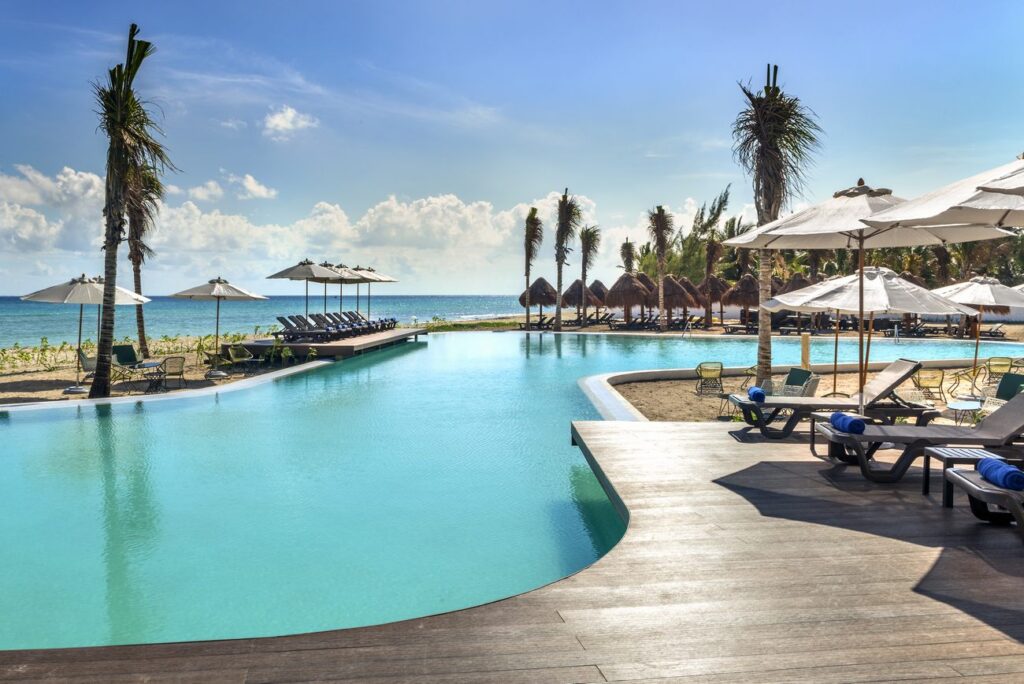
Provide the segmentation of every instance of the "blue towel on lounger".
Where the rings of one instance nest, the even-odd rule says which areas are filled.
[[[865,430],[865,424],[864,420],[856,416],[849,415],[841,412],[835,412],[830,417],[830,423],[836,429],[842,432],[853,434],[863,434]]]
[[[979,460],[975,469],[981,474],[984,479],[1002,488],[1024,491],[1024,473],[1018,468],[999,459],[987,457]]]
[[[764,390],[759,387],[755,386],[748,389],[748,398],[753,401],[759,403],[763,403],[766,398],[766,394]]]

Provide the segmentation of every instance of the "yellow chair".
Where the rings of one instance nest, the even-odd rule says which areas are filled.
[[[947,400],[943,389],[944,383],[945,373],[943,369],[937,368],[922,368],[916,372],[912,378],[913,383],[916,389],[920,390],[924,397],[930,400],[940,400],[945,404]]]
[[[707,393],[712,393],[717,394],[724,391],[722,381],[723,363],[719,362],[702,362],[696,367],[696,371],[698,378],[696,386],[696,394],[701,395]]]

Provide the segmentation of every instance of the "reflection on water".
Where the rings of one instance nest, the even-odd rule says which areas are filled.
[[[571,497],[587,533],[596,556],[601,556],[608,552],[622,537],[626,528],[625,523],[608,497],[589,466],[573,465],[570,470]]]

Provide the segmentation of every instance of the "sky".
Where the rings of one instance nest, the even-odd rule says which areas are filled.
[[[603,245],[593,275],[615,280],[618,246],[625,238],[646,241],[646,211],[665,204],[685,230],[697,208],[731,184],[730,214],[753,218],[750,181],[732,158],[731,124],[743,104],[738,82],[763,83],[766,62],[779,63],[781,85],[814,111],[825,133],[798,205],[822,200],[860,178],[907,198],[1004,162],[1024,151],[1024,57],[1018,45],[1023,3],[824,2],[533,2],[417,1],[93,3],[0,1],[0,295],[24,294],[81,273],[100,274],[105,143],[98,127],[91,86],[122,58],[131,21],[158,50],[143,66],[135,86],[159,119],[176,172],[166,174],[167,192],[150,243],[157,253],[143,268],[145,292],[163,296],[219,275],[263,294],[299,294],[301,285],[265,277],[304,258],[373,266],[399,279],[387,294],[518,294],[523,284],[521,224],[531,205],[540,209],[548,234],[533,272],[554,281],[553,212],[557,196],[566,187],[580,199],[586,221],[603,229]],[[570,256],[567,282],[578,275],[579,262]]]

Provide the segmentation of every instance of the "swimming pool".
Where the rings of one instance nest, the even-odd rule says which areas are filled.
[[[367,625],[464,608],[532,589],[577,571],[601,556],[620,539],[624,527],[580,453],[569,445],[569,420],[598,418],[576,383],[580,376],[623,370],[689,366],[713,358],[737,366],[753,364],[756,345],[753,339],[448,333],[234,392],[161,401],[0,413],[0,648],[34,648],[265,636]],[[874,359],[966,357],[974,351],[971,343],[879,342],[872,349]],[[799,358],[799,340],[775,340],[776,363],[793,363]],[[987,343],[981,354],[1024,355],[1024,346]],[[831,339],[813,344],[815,360],[831,360]],[[842,342],[843,360],[854,360],[856,345]]]

